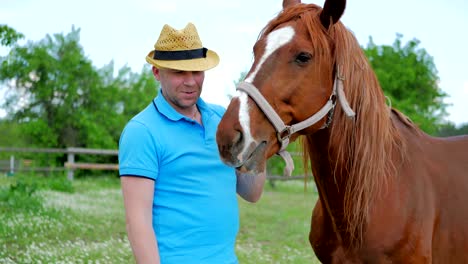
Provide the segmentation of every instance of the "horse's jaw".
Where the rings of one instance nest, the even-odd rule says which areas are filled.
[[[238,166],[235,168],[240,172],[246,174],[256,175],[260,173],[264,173],[265,171],[266,165],[265,167],[266,161],[265,153],[266,147],[266,142],[263,142],[255,146],[251,152],[247,152],[243,157],[243,162]]]
[[[266,159],[265,155],[267,146],[266,142],[260,142],[259,144],[251,142],[251,144],[247,147],[242,148],[237,148],[233,146],[229,149],[225,148],[220,148],[219,150],[221,159],[227,166],[235,167],[237,171],[244,174],[255,175],[260,173],[264,173],[266,169]]]

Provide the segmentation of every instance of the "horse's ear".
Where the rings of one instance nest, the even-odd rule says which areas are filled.
[[[322,11],[320,14],[320,19],[323,26],[327,29],[333,24],[334,24],[339,21],[340,17],[343,15],[345,8],[346,4],[346,0],[326,0]]]
[[[283,9],[289,6],[294,5],[302,2],[300,1],[302,0],[283,0]]]

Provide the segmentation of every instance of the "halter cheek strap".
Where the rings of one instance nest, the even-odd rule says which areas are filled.
[[[290,153],[286,151],[286,147],[288,146],[291,135],[297,132],[313,125],[322,119],[328,114],[328,119],[326,124],[320,129],[327,128],[331,121],[333,112],[336,102],[335,97],[338,97],[340,104],[348,117],[354,117],[355,113],[350,107],[344,94],[343,83],[344,78],[337,73],[334,82],[333,91],[325,105],[315,114],[305,120],[293,125],[286,125],[282,120],[277,113],[260,92],[254,85],[248,82],[240,82],[237,86],[237,90],[244,91],[253,99],[275,128],[277,132],[277,138],[280,144],[280,149],[277,154],[281,156],[285,161],[286,165],[284,173],[285,175],[290,176],[294,168],[294,164]]]

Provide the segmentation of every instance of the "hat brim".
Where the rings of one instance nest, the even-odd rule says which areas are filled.
[[[179,70],[184,71],[205,71],[213,68],[218,65],[219,61],[219,57],[215,51],[208,50],[205,58],[192,59],[188,60],[159,60],[153,59],[154,51],[153,49],[146,57],[146,61],[157,68],[163,68]]]

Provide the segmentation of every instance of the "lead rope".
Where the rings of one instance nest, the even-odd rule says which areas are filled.
[[[342,107],[348,117],[354,117],[355,113],[350,107],[346,99],[343,88],[343,83],[344,77],[339,72],[339,67],[335,77],[333,91],[325,105],[316,113],[310,117],[296,124],[290,126],[285,124],[276,112],[256,87],[252,84],[248,82],[241,82],[237,85],[237,89],[247,93],[256,103],[266,116],[275,128],[277,132],[277,137],[280,144],[280,150],[276,153],[282,157],[286,164],[283,174],[290,177],[294,168],[294,164],[290,153],[285,150],[288,145],[290,136],[295,133],[315,124],[328,114],[335,108],[336,101],[333,97],[337,96]],[[321,129],[326,128],[331,120],[330,120]]]

